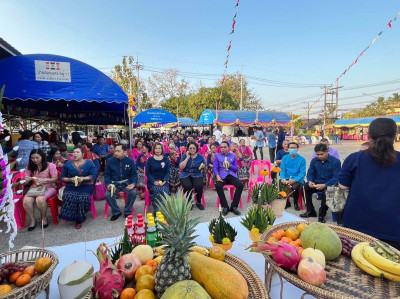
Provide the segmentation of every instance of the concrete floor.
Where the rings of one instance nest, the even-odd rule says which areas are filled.
[[[96,202],[97,218],[93,219],[89,211],[87,221],[84,223],[82,229],[78,230],[74,229],[74,223],[70,222],[65,223],[61,222],[57,225],[52,224],[50,211],[47,212],[49,219],[49,225],[45,232],[45,246],[54,246],[66,244],[93,240],[120,236],[123,232],[124,221],[123,216],[114,222],[110,221],[111,210],[109,210],[109,215],[107,219],[104,218],[104,211],[105,201]],[[213,218],[218,216],[218,211],[216,208],[216,202],[217,196],[215,191],[210,191],[208,187],[205,193],[205,197],[207,208],[203,211],[194,208],[190,215],[191,218],[202,216],[201,222],[206,222]],[[42,246],[42,235],[38,224],[37,228],[32,232],[28,232],[26,228],[18,230],[18,234],[15,240],[15,245],[14,249],[18,249],[26,245],[35,246]],[[361,142],[355,141],[345,141],[341,144],[337,144],[333,145],[339,152],[342,161],[351,153],[359,150]],[[8,245],[8,235],[5,234],[6,226],[1,222],[0,229],[4,231],[0,234],[0,252],[5,252],[9,250]],[[299,154],[306,158],[307,164],[310,162],[314,146],[310,145],[304,145],[299,149]],[[137,199],[134,205],[135,213],[143,213],[144,209],[144,200]],[[246,210],[250,205],[247,201],[247,190],[242,193],[243,204],[242,215]],[[296,211],[292,208],[285,210],[295,215],[299,214],[305,211]],[[329,210],[326,219],[328,223],[332,223],[331,214]],[[320,201],[314,200],[315,207],[318,211],[320,205]],[[264,147],[264,158],[268,158],[268,149]],[[119,203],[122,207],[124,203],[122,198]],[[312,221],[317,220],[317,218],[311,218]],[[228,217],[234,216],[231,212]],[[228,192],[226,192],[227,198],[229,198]],[[399,148],[398,142],[395,147]],[[37,220],[39,216],[37,212]]]

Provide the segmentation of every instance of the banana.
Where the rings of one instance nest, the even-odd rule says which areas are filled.
[[[230,168],[230,164],[227,160],[227,158],[226,156],[223,163],[223,167],[226,169],[229,169]]]
[[[205,256],[208,256],[209,255],[209,251],[205,248],[198,246],[194,246],[189,249],[194,250],[192,251],[196,252]]]
[[[110,189],[111,197],[112,197],[116,190],[116,186],[114,184],[110,184],[111,190]]]
[[[396,275],[400,275],[400,264],[389,260],[378,254],[373,247],[369,246],[365,246],[363,249],[363,254],[366,260],[367,260],[374,265],[379,268],[386,271]]]
[[[396,275],[386,271],[382,270],[381,270],[384,276],[384,278],[385,278],[392,281],[400,282],[400,275]]]
[[[79,177],[77,176],[76,176],[72,179],[74,179],[74,184],[76,188],[79,184],[79,180],[78,182]]]
[[[368,261],[363,255],[363,249],[367,247],[370,247],[368,242],[361,242],[354,246],[354,247],[351,252],[351,256],[354,263],[361,269],[365,272],[371,275],[376,277],[380,277],[384,276],[383,272],[378,268]]]

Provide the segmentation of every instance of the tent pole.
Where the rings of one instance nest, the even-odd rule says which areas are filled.
[[[62,120],[61,119],[59,120],[60,126],[60,140],[63,141],[63,129]]]

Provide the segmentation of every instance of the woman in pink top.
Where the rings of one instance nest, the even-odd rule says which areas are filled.
[[[47,204],[46,200],[57,194],[56,183],[58,179],[57,170],[55,164],[46,162],[46,154],[41,150],[36,149],[31,151],[28,165],[25,171],[25,184],[32,182],[31,188],[42,186],[46,187],[47,191],[43,196],[37,196],[35,197],[26,195],[23,200],[24,208],[30,219],[30,224],[28,227],[28,231],[34,230],[36,226],[36,222],[34,216],[34,204],[36,201],[36,205],[40,212],[43,223],[43,227],[47,229],[48,221],[46,214],[47,210]]]
[[[135,162],[136,161],[139,155],[143,153],[142,152],[143,145],[139,138],[136,142],[135,146],[132,150],[132,158]]]
[[[240,143],[239,150],[241,154],[243,157],[242,165],[248,169],[250,169],[252,160],[253,160],[253,154],[250,148],[250,147],[245,145],[245,141],[244,139],[240,139]]]
[[[211,145],[213,144],[213,140],[212,138],[208,138],[207,143],[208,144],[204,144],[202,148],[203,155],[206,157],[208,157],[208,156],[211,152]]]

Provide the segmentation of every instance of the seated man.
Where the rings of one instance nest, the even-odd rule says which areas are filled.
[[[223,141],[220,146],[221,150],[221,153],[217,153],[214,158],[213,167],[214,173],[216,177],[216,182],[215,186],[222,208],[222,215],[225,216],[231,211],[236,215],[241,215],[240,211],[238,210],[238,206],[241,196],[243,188],[243,183],[238,179],[237,175],[238,167],[237,160],[235,155],[229,152],[229,144],[225,141]],[[233,200],[230,209],[226,199],[223,188],[226,185],[232,185],[236,187]]]
[[[298,202],[299,194],[299,190],[302,185],[304,181],[304,177],[306,172],[306,159],[298,154],[298,149],[299,145],[293,141],[288,144],[288,155],[285,155],[282,159],[280,176],[284,183],[293,191],[294,207],[296,211],[300,210]],[[291,207],[289,199],[285,208]]]
[[[321,201],[321,206],[319,210],[318,221],[325,224],[325,218],[328,208],[326,204],[326,197],[325,195],[327,187],[337,184],[339,172],[341,168],[341,164],[338,159],[330,155],[327,146],[321,143],[315,146],[314,150],[316,157],[311,160],[307,175],[307,181],[304,185],[306,199],[307,211],[299,216],[304,218],[311,217],[316,217],[317,215],[312,202],[312,194],[316,192],[322,192]]]
[[[114,151],[114,156],[108,159],[104,177],[106,187],[107,185],[106,199],[112,210],[111,222],[117,220],[121,215],[121,211],[116,202],[116,194],[122,191],[127,194],[127,202],[124,211],[125,217],[131,214],[131,209],[136,198],[135,186],[137,183],[137,169],[134,161],[126,156],[126,147],[121,144],[116,144]],[[114,185],[115,189],[111,187]]]
[[[109,150],[109,145],[105,143],[105,138],[102,136],[98,136],[97,139],[97,144],[94,145],[93,148],[92,152],[98,156],[99,156],[100,160],[101,167],[100,171],[104,171],[105,167],[105,165],[106,157],[110,149]]]
[[[329,155],[334,157],[340,160],[340,158],[339,154],[337,150],[329,146],[329,140],[327,138],[323,138],[320,140],[320,144],[325,144],[329,152]],[[311,159],[316,158],[316,152],[314,152]]]

